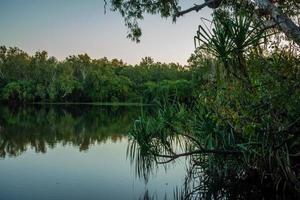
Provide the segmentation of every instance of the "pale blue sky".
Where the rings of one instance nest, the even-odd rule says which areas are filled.
[[[124,25],[122,17],[117,13],[109,11],[104,15],[103,0],[0,0],[0,45],[12,46],[16,46],[30,53],[31,54],[38,50],[44,50],[48,51],[49,55],[62,59],[69,55],[83,53],[87,53],[93,58],[100,58],[105,56],[110,59],[115,58],[121,59],[127,63],[134,64],[139,62],[142,57],[149,56],[153,57],[155,61],[166,62],[176,62],[184,64],[194,49],[194,45],[193,38],[196,32],[198,26],[201,22],[200,17],[210,18],[210,10],[205,9],[198,13],[191,13],[179,19],[176,24],[172,24],[171,20],[162,19],[158,16],[146,16],[144,20],[140,23],[143,31],[143,35],[141,39],[141,43],[137,44],[126,38],[127,29]],[[198,1],[190,0],[186,0],[187,5],[191,5]]]

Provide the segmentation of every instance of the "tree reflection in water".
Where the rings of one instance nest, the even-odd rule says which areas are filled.
[[[23,108],[16,108],[0,107],[0,155],[3,159],[7,156],[11,157],[20,155],[30,148],[40,153],[46,153],[48,148],[53,149],[59,144],[76,146],[80,151],[86,151],[93,145],[106,143],[107,141],[118,142],[128,137],[128,132],[140,114],[140,110],[135,108],[130,110],[128,107],[105,107],[81,106],[80,108],[72,106],[35,106]],[[189,157],[181,158],[181,164],[186,165],[187,171],[185,181],[178,187],[173,189],[173,194],[165,194],[165,199],[288,199],[288,197],[277,196],[271,191],[261,190],[260,180],[248,180],[243,183],[237,181],[229,176],[224,175],[222,180],[211,171],[211,167],[207,162],[207,156],[203,154],[203,157]],[[147,137],[133,137],[131,133],[127,151],[127,155],[134,167],[136,175],[141,178],[147,183],[150,177],[156,174],[157,170],[162,167],[166,170],[173,167],[177,160],[163,164],[167,159],[163,159],[146,150],[150,148],[144,148],[139,145],[142,143],[147,145]],[[183,138],[175,137],[165,141],[173,141],[168,146],[177,152],[186,150],[185,142]],[[230,163],[234,165],[234,160],[229,157],[220,157],[219,162],[213,164],[217,168],[224,168],[226,163]],[[159,199],[158,195],[145,188],[145,192],[139,199]],[[194,165],[195,161],[204,163],[200,165]]]
[[[121,107],[102,107],[80,106],[80,109],[73,106],[34,106],[23,108],[16,108],[0,107],[0,157],[4,158],[7,156],[17,156],[25,152],[28,148],[32,148],[37,152],[42,153],[46,153],[48,148],[54,149],[57,143],[64,145],[70,144],[78,147],[80,151],[87,151],[91,145],[104,143],[108,140],[114,142],[121,141],[123,137],[127,135],[127,131],[131,123],[136,117],[138,109],[132,109]]]

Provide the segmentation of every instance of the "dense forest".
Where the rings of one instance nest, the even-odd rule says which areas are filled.
[[[71,56],[62,61],[58,61],[55,57],[49,57],[46,51],[37,52],[32,56],[17,48],[7,48],[3,45],[0,49],[0,92],[2,101],[11,104],[35,102],[137,102],[152,103],[157,100],[178,100],[187,102],[192,100],[193,91],[193,76],[190,70],[186,67],[176,64],[155,63],[152,58],[148,57],[144,58],[138,65],[128,65],[117,59],[109,60],[107,58],[97,59],[92,59],[86,54]]]

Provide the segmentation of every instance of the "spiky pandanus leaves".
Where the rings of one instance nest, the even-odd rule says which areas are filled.
[[[182,105],[179,104],[175,105],[171,106],[167,105],[160,105],[160,108],[157,113],[153,116],[142,115],[140,118],[135,121],[130,131],[130,143],[127,150],[127,155],[130,159],[132,163],[135,163],[136,174],[140,177],[143,177],[146,181],[149,175],[156,169],[158,163],[161,163],[167,160],[168,158],[161,157],[158,155],[171,155],[179,151],[186,151],[185,139],[183,141],[180,135],[184,130],[186,128],[181,125],[186,121],[188,114],[186,108]]]
[[[250,85],[250,80],[247,71],[246,66],[245,57],[250,48],[257,46],[261,43],[261,41],[265,36],[265,30],[261,29],[261,25],[254,23],[252,15],[246,13],[242,11],[233,15],[227,12],[221,11],[216,11],[214,15],[214,19],[211,23],[212,27],[211,30],[204,22],[204,25],[199,25],[198,29],[197,34],[194,38],[195,44],[198,42],[199,47],[208,53],[218,58],[223,64],[224,68],[227,73],[232,75],[241,80],[248,82]],[[216,75],[219,77],[221,75]]]

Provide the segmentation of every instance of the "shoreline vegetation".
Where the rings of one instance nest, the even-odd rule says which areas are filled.
[[[36,105],[84,105],[101,106],[152,106],[156,104],[150,104],[129,102],[31,102],[27,104]]]

